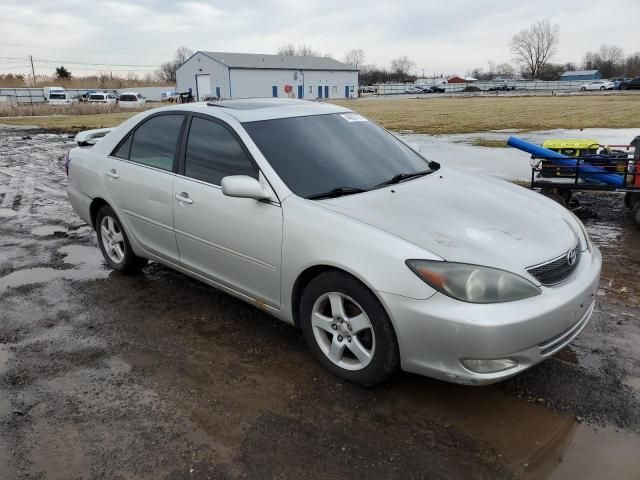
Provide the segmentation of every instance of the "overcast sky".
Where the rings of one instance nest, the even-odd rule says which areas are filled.
[[[25,57],[31,53],[36,61],[37,73],[51,73],[53,65],[63,63],[76,77],[109,67],[73,64],[68,62],[119,64],[113,70],[153,70],[153,66],[171,58],[176,48],[184,44],[194,50],[273,53],[284,43],[305,44],[339,59],[351,48],[362,48],[366,54],[366,62],[386,67],[394,57],[408,55],[416,64],[415,73],[465,73],[476,67],[487,68],[487,61],[499,63],[512,61],[507,43],[512,35],[538,19],[545,18],[560,25],[560,47],[554,60],[579,62],[586,51],[598,49],[603,42],[618,45],[628,54],[640,51],[640,0],[539,0],[522,2],[517,0],[437,0],[401,1],[379,0],[344,1],[264,0],[252,2],[233,0],[206,1],[144,0],[93,2],[74,0],[1,0],[0,24],[0,73],[27,71]]]

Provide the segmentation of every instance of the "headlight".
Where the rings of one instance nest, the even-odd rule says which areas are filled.
[[[541,290],[531,282],[520,276],[503,270],[487,267],[467,264],[442,261],[418,260],[407,260],[406,264],[422,280],[436,290],[458,300],[473,303],[495,303],[519,300],[532,297],[540,294]]]

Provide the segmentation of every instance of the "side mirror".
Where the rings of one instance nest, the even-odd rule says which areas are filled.
[[[223,178],[221,183],[223,195],[240,198],[250,198],[258,200],[266,200],[272,198],[268,191],[261,185],[259,181],[249,176],[243,175],[235,175],[233,176],[228,176]]]

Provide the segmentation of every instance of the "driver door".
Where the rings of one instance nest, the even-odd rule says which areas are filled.
[[[175,230],[181,265],[213,281],[275,308],[280,307],[280,288],[282,229],[283,219],[281,206],[277,203],[244,198],[227,197],[222,192],[220,185],[223,177],[231,175],[248,175],[258,179],[260,173],[247,150],[232,128],[219,120],[208,117],[193,115],[189,121],[179,172],[174,181],[173,213]]]

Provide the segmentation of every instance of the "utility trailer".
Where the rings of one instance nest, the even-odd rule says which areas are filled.
[[[588,147],[583,146],[584,141],[547,141],[544,145],[558,148],[545,148],[511,137],[508,142],[509,145],[532,154],[531,159],[532,168],[529,187],[555,200],[566,207],[572,197],[574,191],[599,191],[624,192],[624,204],[631,210],[635,222],[640,228],[640,136],[633,138],[629,145],[602,145],[590,140]]]

